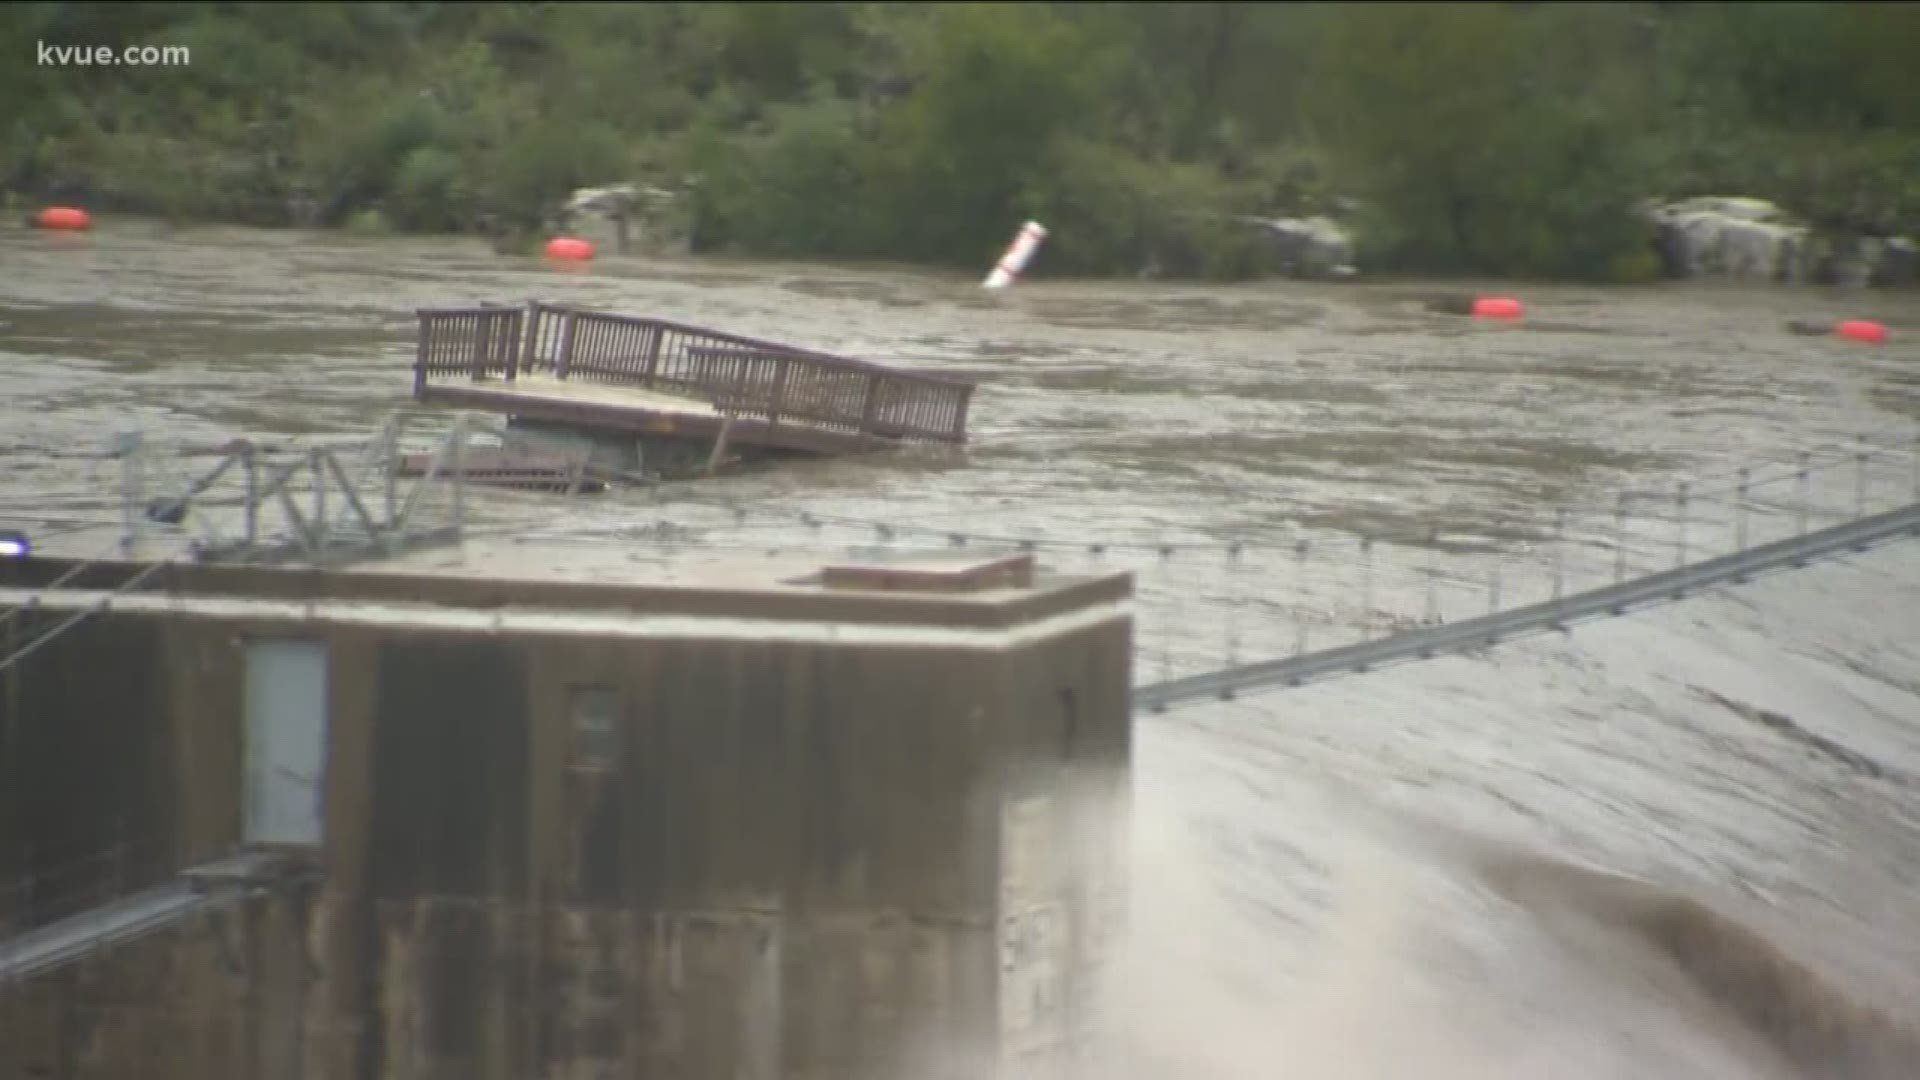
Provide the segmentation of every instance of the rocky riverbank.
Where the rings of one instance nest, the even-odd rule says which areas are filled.
[[[1821,230],[1768,200],[1738,196],[1707,196],[1674,201],[1647,200],[1638,207],[1661,273],[1669,279],[1714,279],[1743,282],[1864,288],[1903,288],[1920,283],[1920,245],[1910,238],[1851,235]],[[625,182],[575,190],[550,216],[552,228],[589,239],[606,252],[683,255],[695,245],[694,224],[684,195],[654,186]],[[1365,244],[1355,228],[1340,218],[1321,214],[1308,216],[1244,216],[1238,221],[1263,241],[1266,269],[1272,275],[1311,280],[1342,280],[1358,276],[1366,264]],[[1342,200],[1343,218],[1352,219],[1359,207]],[[1146,267],[1142,276],[1157,276],[1154,267]]]
[[[1641,215],[1654,228],[1655,242],[1667,275],[1676,278],[1721,278],[1744,281],[1851,287],[1901,287],[1914,285],[1920,270],[1920,247],[1911,238],[1846,235],[1819,230],[1768,200],[1742,197],[1702,197],[1675,202],[1642,204]]]

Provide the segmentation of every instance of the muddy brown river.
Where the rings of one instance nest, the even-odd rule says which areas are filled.
[[[82,238],[0,230],[0,516],[76,542],[114,520],[113,467],[98,456],[114,432],[138,428],[155,444],[364,439],[409,396],[414,308],[542,299],[602,306],[978,378],[970,447],[805,463],[564,503],[520,493],[476,496],[483,527],[576,544],[635,543],[670,522],[678,544],[750,549],[1034,544],[1053,565],[1138,572],[1140,682],[1352,639],[1427,616],[1450,617],[1609,579],[1619,491],[1635,491],[1625,568],[1646,571],[1795,528],[1794,453],[1816,451],[1806,493],[1813,522],[1915,498],[1912,446],[1920,423],[1920,302],[1913,296],[1697,286],[1597,289],[1505,285],[1529,305],[1522,324],[1487,326],[1427,311],[1427,297],[1494,284],[1191,285],[1033,281],[992,296],[973,277],[899,268],[609,259],[572,274],[456,240],[380,240],[113,221]],[[1499,649],[1141,719],[1137,729],[1132,935],[1116,965],[1114,1076],[1896,1077],[1920,1075],[1920,551],[1909,542]],[[1879,318],[1893,333],[1880,348],[1786,334],[1787,319]],[[1754,463],[1748,499],[1736,502],[1733,470]],[[158,487],[191,478],[184,464],[148,477]]]

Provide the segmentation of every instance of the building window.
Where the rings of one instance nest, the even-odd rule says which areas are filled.
[[[569,711],[571,720],[572,748],[570,767],[577,771],[612,771],[617,763],[620,708],[619,694],[614,689],[602,686],[575,686],[570,689]]]

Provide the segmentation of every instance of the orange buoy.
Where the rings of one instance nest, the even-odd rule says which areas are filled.
[[[51,230],[76,231],[88,229],[91,224],[90,215],[84,210],[71,207],[50,207],[44,209],[36,216],[35,223],[39,228]]]
[[[1873,344],[1883,343],[1887,336],[1887,329],[1882,323],[1866,320],[1846,320],[1837,324],[1833,331],[1835,335],[1844,339]]]
[[[591,260],[595,253],[594,245],[587,240],[571,237],[556,237],[548,242],[545,251],[548,258],[557,260],[574,262]]]
[[[1523,313],[1523,306],[1517,299],[1506,297],[1482,297],[1474,300],[1471,309],[1471,315],[1478,319],[1519,319]]]

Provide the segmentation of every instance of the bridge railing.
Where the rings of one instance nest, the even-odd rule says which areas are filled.
[[[1227,699],[1252,690],[1290,686],[1333,675],[1364,672],[1397,661],[1470,651],[1534,632],[1566,629],[1574,622],[1605,615],[1619,615],[1645,605],[1684,598],[1700,590],[1806,564],[1815,559],[1868,550],[1875,545],[1920,535],[1920,504],[1913,505],[1636,577],[1573,595],[1501,609],[1453,623],[1423,627],[1359,643],[1209,671],[1135,687],[1134,707],[1156,712],[1173,705],[1212,698]]]
[[[419,310],[419,321],[414,380],[416,397],[430,382],[449,377],[465,376],[477,381],[492,378],[514,379],[523,341],[526,313],[524,309],[489,305],[473,308]]]
[[[491,307],[421,311],[416,393],[435,380],[462,377],[513,381],[524,375],[659,392],[706,401],[725,414],[893,440],[963,442],[974,384],[653,318],[610,313],[533,302],[524,309]]]
[[[1539,618],[1508,613],[1537,604],[1565,622],[1643,603],[1643,595],[1687,594],[1701,587],[1702,574],[1760,574],[1780,561],[1880,539],[1826,530],[1920,504],[1920,434],[1889,430],[1661,485],[1587,496],[1578,503],[1512,514],[1417,517],[1353,531],[1344,521],[1297,520],[1280,529],[1236,530],[1226,539],[1205,528],[1073,516],[1006,514],[977,529],[939,521],[902,506],[891,520],[845,518],[805,508],[721,501],[675,512],[676,535],[706,534],[709,544],[726,544],[731,530],[752,529],[736,539],[742,552],[788,543],[834,548],[844,543],[850,555],[958,550],[999,555],[1042,552],[1058,573],[1134,573],[1136,677],[1144,687],[1240,666],[1251,657],[1289,658],[1284,672],[1317,678],[1321,663],[1372,666],[1411,640],[1480,648],[1482,617]],[[1677,569],[1688,574],[1676,589],[1665,575]],[[1579,597],[1610,586],[1625,588],[1583,600]],[[1501,621],[1496,638],[1520,632]],[[606,542],[633,543],[625,531]],[[1744,554],[1739,564],[1714,560]]]

